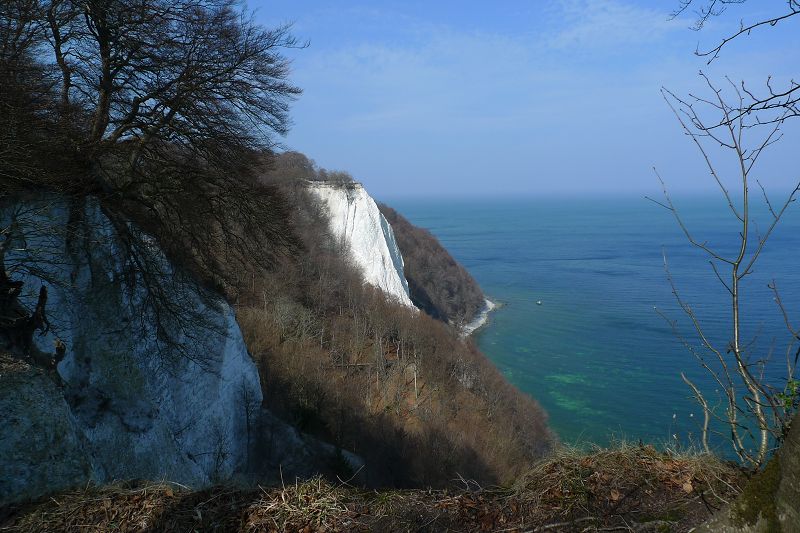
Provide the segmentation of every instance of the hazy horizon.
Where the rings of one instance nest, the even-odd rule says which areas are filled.
[[[389,203],[394,200],[429,200],[434,203],[443,200],[468,203],[478,200],[486,200],[499,202],[506,201],[510,202],[519,201],[555,199],[580,201],[609,200],[629,201],[640,200],[654,206],[658,207],[653,201],[664,202],[664,196],[656,181],[650,190],[628,190],[624,189],[614,190],[556,190],[509,192],[487,190],[451,191],[427,191],[423,190],[399,191],[392,191],[382,194],[372,194],[369,181],[365,185],[362,181],[356,180],[369,188],[370,195],[378,202]],[[668,191],[674,202],[689,201],[718,201],[725,205],[725,199],[718,188],[675,189]],[[785,201],[793,187],[773,187],[769,199],[777,204]],[[760,190],[755,191],[751,189],[750,196],[754,201],[753,205],[755,209],[764,202]],[[729,191],[731,198],[736,202],[742,200],[739,191]]]
[[[657,167],[674,192],[712,191],[714,186],[694,146],[685,138],[659,91],[662,85],[682,95],[702,88],[697,72],[702,68],[716,83],[723,83],[725,75],[761,88],[768,74],[778,81],[791,77],[790,51],[800,45],[795,21],[753,33],[728,45],[720,58],[709,66],[693,51],[712,47],[740,23],[781,9],[781,3],[750,2],[732,6],[700,32],[689,30],[694,18],[692,13],[668,20],[678,1],[599,0],[588,5],[574,0],[549,0],[533,6],[521,0],[485,5],[447,1],[438,3],[346,0],[333,6],[320,0],[262,2],[250,0],[247,5],[266,26],[292,21],[295,36],[310,43],[309,48],[287,51],[292,61],[292,78],[305,92],[293,106],[294,127],[282,142],[285,148],[302,151],[323,167],[349,171],[378,198],[415,195],[495,196],[588,193],[658,194],[659,188],[651,167]],[[776,192],[796,182],[799,176],[788,174],[797,127],[788,123],[787,137],[766,155],[760,176]]]

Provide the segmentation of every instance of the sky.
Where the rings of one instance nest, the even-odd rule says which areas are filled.
[[[717,84],[725,83],[725,76],[762,88],[767,75],[779,82],[796,74],[796,50],[800,49],[800,17],[732,42],[710,66],[693,52],[712,47],[740,23],[784,11],[786,0],[753,0],[730,8],[698,32],[690,29],[695,17],[691,13],[669,20],[679,0],[497,0],[492,2],[397,0],[249,0],[246,5],[266,27],[292,22],[294,35],[309,44],[306,48],[284,51],[292,63],[292,81],[305,91],[292,106],[293,128],[281,142],[285,149],[302,151],[324,168],[348,171],[377,198],[522,196],[556,194],[653,194],[660,191],[653,166],[675,192],[708,192],[714,188],[700,154],[682,131],[659,91],[663,85],[677,94],[711,95],[698,75],[701,69]],[[790,188],[800,177],[796,160],[799,120],[784,127],[784,138],[763,156],[758,177],[776,191]],[[729,180],[736,178],[728,154],[711,152]]]

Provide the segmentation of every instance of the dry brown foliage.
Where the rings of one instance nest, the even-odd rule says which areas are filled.
[[[485,304],[485,298],[478,284],[465,268],[457,262],[433,235],[428,231],[413,225],[395,210],[383,204],[379,204],[379,208],[391,225],[404,260],[404,270],[409,283],[410,296],[414,304],[433,317],[459,326],[468,323],[481,311]]]
[[[297,260],[289,260],[255,282],[251,296],[240,303],[237,315],[246,341],[261,373],[265,407],[298,427],[363,457],[368,465],[361,473],[369,486],[417,487],[450,485],[460,476],[485,484],[508,482],[551,449],[554,439],[546,424],[546,414],[531,398],[512,387],[471,341],[460,339],[450,327],[422,313],[388,301],[383,293],[363,283],[357,272],[343,261],[341,251],[325,239],[325,220],[316,217],[310,204],[299,197],[293,225],[304,238],[305,251]]]
[[[536,465],[512,487],[472,490],[468,487],[450,491],[411,490],[370,492],[317,479],[281,487],[242,490],[223,486],[196,493],[170,484],[123,485],[75,490],[11,511],[0,530],[21,533],[45,531],[81,532],[98,531],[221,531],[244,532],[267,531],[553,531],[564,532],[625,531],[658,531],[685,532],[704,521],[717,506],[736,495],[742,473],[709,455],[667,455],[648,447],[622,447],[585,453],[563,449],[550,459]]]

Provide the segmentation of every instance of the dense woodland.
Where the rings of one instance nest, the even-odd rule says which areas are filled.
[[[485,298],[478,284],[465,268],[456,261],[429,231],[414,226],[395,210],[384,204],[379,204],[379,208],[391,225],[399,248],[403,256],[405,274],[409,284],[410,297],[415,305],[433,317],[442,320],[458,327],[470,322],[485,307]]]
[[[304,430],[364,457],[367,466],[363,476],[368,485],[411,486],[447,486],[459,475],[485,483],[509,481],[553,447],[555,439],[547,427],[544,411],[530,398],[511,386],[469,340],[461,340],[454,329],[428,316],[387,301],[383,293],[363,283],[359,273],[342,259],[346,254],[327,235],[325,218],[299,185],[285,185],[286,196],[296,207],[291,225],[302,239],[302,252],[287,259],[255,282],[254,290],[239,302],[238,318],[261,375],[265,406]]]

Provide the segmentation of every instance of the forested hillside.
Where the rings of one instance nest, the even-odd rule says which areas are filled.
[[[415,305],[433,317],[460,327],[470,322],[485,306],[485,298],[478,284],[465,268],[459,264],[429,231],[414,226],[395,210],[384,204],[379,204],[380,210],[392,226],[405,263],[405,272],[409,285],[410,296]]]
[[[367,466],[361,474],[369,485],[412,486],[446,486],[457,474],[486,483],[508,481],[553,447],[554,442],[543,411],[533,400],[512,387],[470,341],[460,340],[451,328],[423,314],[387,301],[382,292],[365,284],[358,273],[343,260],[347,253],[326,236],[325,216],[308,197],[301,183],[285,185],[286,195],[296,206],[292,223],[302,241],[302,251],[256,281],[250,298],[240,301],[238,315],[249,346],[261,372],[265,406],[301,428],[363,457]]]

